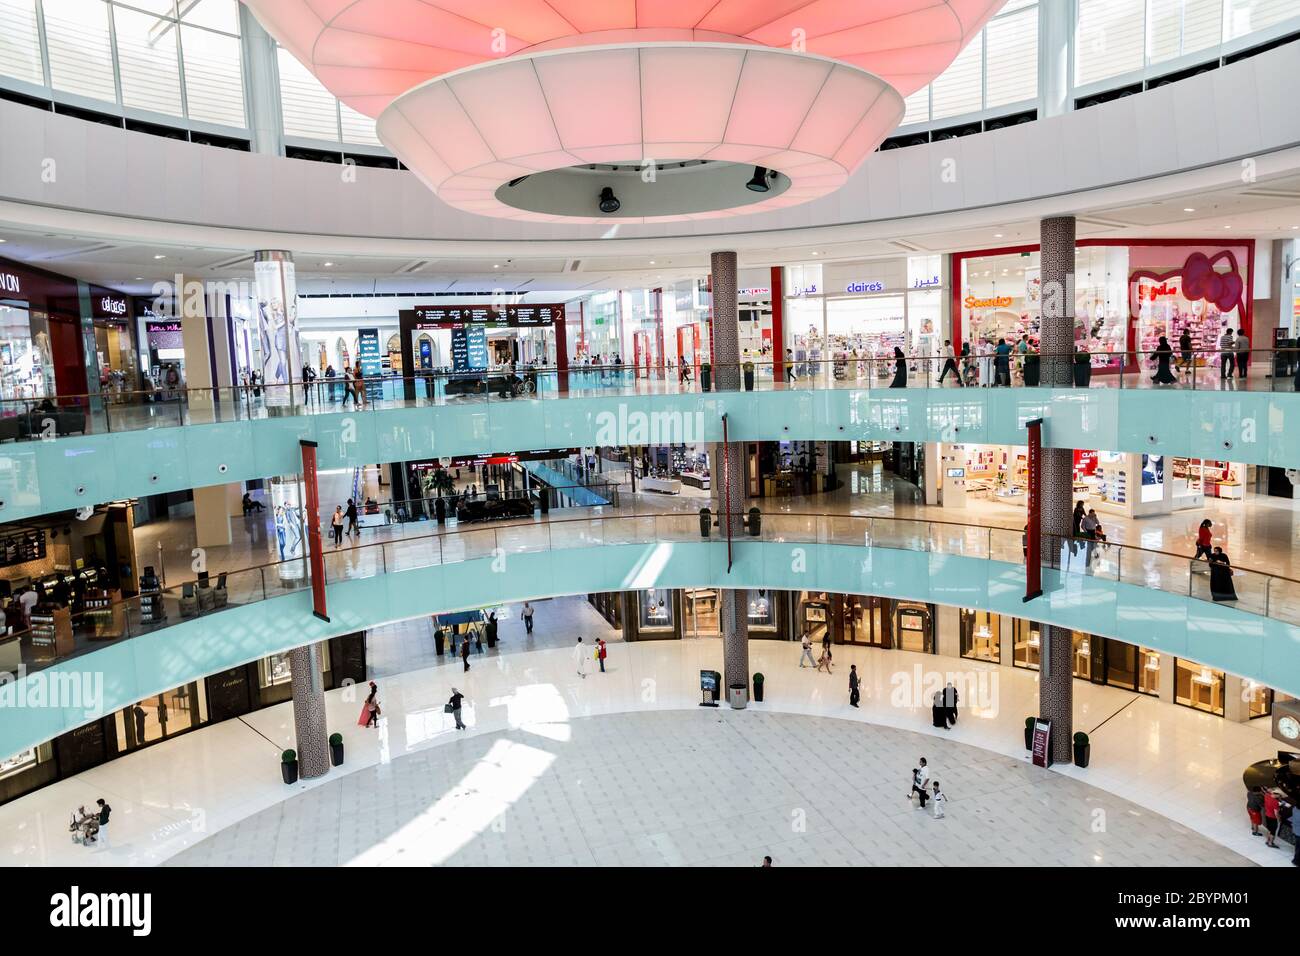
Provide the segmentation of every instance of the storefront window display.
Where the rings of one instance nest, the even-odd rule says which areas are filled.
[[[996,662],[1000,661],[1000,616],[984,610],[961,608],[959,617],[960,625],[961,647],[960,653],[963,658]]]
[[[1039,623],[1015,617],[1013,621],[1013,666],[1036,670],[1040,668],[1041,646],[1041,629]]]
[[[54,370],[50,353],[50,341],[48,333],[40,326],[44,325],[42,314],[30,312],[25,303],[0,301],[0,399],[33,399],[55,394]]]
[[[775,632],[777,628],[777,612],[774,601],[777,595],[767,590],[761,589],[742,592],[746,603],[749,631]]]
[[[291,652],[284,652],[261,659],[258,663],[260,686],[266,688],[288,683],[292,680],[291,665]],[[320,656],[322,674],[328,673],[330,666],[330,657],[328,645],[322,645]]]
[[[1224,673],[1194,662],[1177,658],[1175,665],[1175,703],[1222,716],[1224,712]]]
[[[129,751],[200,726],[207,721],[207,703],[202,679],[139,701],[116,712],[115,716],[119,749]]]
[[[799,635],[807,634],[814,643],[819,643],[829,632],[831,625],[831,595],[827,592],[801,592],[800,606]]]
[[[686,636],[695,637],[715,637],[720,635],[720,628],[718,608],[720,593],[716,588],[685,588],[683,592]]]
[[[929,605],[906,601],[900,601],[896,603],[894,627],[896,649],[924,653],[934,653],[933,630],[934,613]]]
[[[674,623],[672,591],[666,589],[646,589],[637,593],[637,598],[639,627],[640,631],[672,630]]]
[[[845,595],[843,642],[885,648],[892,647],[892,617],[889,599],[875,596]]]
[[[1091,353],[1093,369],[1118,371],[1134,352],[1141,352],[1140,366],[1145,369],[1162,334],[1175,346],[1184,328],[1191,334],[1194,349],[1213,350],[1225,327],[1251,329],[1248,289],[1253,265],[1253,244],[1219,247],[1172,241],[1148,245],[1125,245],[1104,241],[1083,241],[1076,247],[1075,314],[1075,344]],[[954,257],[954,308],[959,311],[960,339],[977,351],[1004,338],[1010,343],[1026,335],[1033,343],[1038,341],[1043,297],[1040,254],[1036,247],[962,254]],[[1218,355],[1198,355],[1197,365],[1218,365]]]
[[[1243,682],[1243,694],[1248,719],[1252,719],[1271,716],[1274,693],[1271,689],[1254,681],[1247,680]]]

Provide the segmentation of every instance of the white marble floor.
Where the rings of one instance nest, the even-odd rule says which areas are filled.
[[[10,865],[152,865],[170,860],[201,841],[296,796],[373,769],[378,785],[348,784],[348,826],[363,834],[325,838],[308,826],[296,836],[301,842],[320,837],[324,862],[337,862],[347,846],[348,861],[392,862],[391,847],[435,820],[470,789],[487,789],[493,797],[456,815],[457,834],[490,829],[503,802],[524,800],[571,739],[584,742],[574,752],[626,737],[621,729],[600,730],[610,714],[664,717],[663,711],[697,711],[699,669],[721,669],[721,642],[713,639],[613,645],[607,673],[578,676],[568,647],[496,655],[464,675],[444,666],[411,671],[379,682],[385,715],[377,731],[357,727],[357,688],[327,694],[328,729],[343,734],[348,761],[322,778],[288,787],[280,781],[279,752],[295,744],[291,707],[280,705],[167,741],[0,806],[0,862]],[[1069,807],[1071,827],[1099,805],[1116,833],[1137,834],[1114,821],[1137,812],[1183,862],[1233,859],[1204,841],[1178,842],[1174,828],[1190,831],[1258,864],[1286,866],[1291,855],[1249,836],[1240,777],[1245,766],[1274,752],[1266,727],[1238,724],[1106,687],[1076,683],[1076,727],[1091,733],[1092,766],[1036,772],[1024,766],[1023,718],[1036,710],[1036,673],[928,655],[854,647],[837,648],[837,674],[830,676],[797,667],[798,647],[787,642],[752,641],[749,666],[767,676],[767,700],[741,713],[712,713],[736,734],[703,738],[699,746],[722,753],[767,739],[756,727],[774,713],[829,719],[835,730],[803,730],[776,720],[769,731],[805,741],[785,757],[796,769],[812,762],[841,769],[819,788],[794,789],[774,778],[750,805],[750,789],[735,753],[717,766],[717,778],[691,772],[690,752],[677,747],[673,808],[684,829],[722,824],[706,815],[719,787],[757,815],[746,839],[773,831],[772,808],[808,805],[818,828],[842,813],[845,826],[868,832],[848,817],[850,805],[894,812],[883,800],[901,801],[912,758],[928,752],[954,803],[950,820],[876,821],[892,834],[873,843],[790,845],[788,862],[884,859],[916,835],[892,828],[977,820],[1008,805],[1009,778],[1027,788],[1023,800]],[[605,810],[605,827],[627,826],[604,846],[626,861],[673,861],[682,847],[676,836],[647,844],[645,838],[666,831]],[[115,809],[108,848],[72,845],[66,829],[69,812],[103,795]],[[977,689],[963,701],[961,721],[948,733],[930,727],[927,682],[951,676]],[[424,861],[469,862],[505,843],[447,842],[444,834],[421,845]],[[384,784],[413,755],[446,774],[431,778],[444,789],[418,793]],[[1101,862],[1156,863],[1134,852],[1135,843],[1098,845],[1077,834],[1070,854],[1101,848]],[[1026,851],[1015,816],[1001,815],[994,829],[970,830]],[[457,733],[441,707],[455,685],[466,694],[468,731]],[[848,707],[845,673],[856,662],[865,687],[861,710]],[[847,745],[841,732],[890,740],[865,753]],[[577,824],[559,818],[553,840],[576,841]],[[599,768],[583,757],[578,779],[600,783]],[[1088,784],[1097,791],[1055,790],[1061,776]],[[366,798],[393,807],[387,816],[367,812]],[[935,842],[942,852],[957,860],[957,848]],[[567,768],[554,782],[574,779]],[[553,863],[566,857],[548,848]],[[908,732],[899,738],[881,727]]]
[[[171,859],[183,866],[356,866],[755,865],[769,854],[777,865],[1248,866],[1248,860],[1137,805],[1081,782],[979,748],[905,731],[821,717],[704,709],[632,713],[537,723],[461,740],[350,774],[249,817]],[[920,753],[948,796],[942,820],[904,796]]]

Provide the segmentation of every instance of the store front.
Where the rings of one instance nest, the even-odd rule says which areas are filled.
[[[1243,501],[1252,470],[1242,463],[1191,458],[1098,450],[1073,450],[1074,498],[1100,513],[1138,518],[1203,507],[1206,498]],[[1028,451],[1026,446],[939,444],[940,467],[938,472],[939,500],[946,507],[967,507],[969,502],[995,502],[1024,508],[1028,484]]]
[[[458,392],[451,384],[458,380],[477,384],[489,373],[520,372],[529,365],[558,367],[562,373],[568,369],[567,348],[557,348],[557,342],[564,342],[565,306],[561,304],[519,304],[500,306],[421,306],[399,310],[400,369],[410,369],[416,378],[423,372],[451,372],[451,378],[442,385],[451,394]],[[406,400],[416,400],[417,387],[414,377],[405,381]],[[425,379],[423,398],[433,396],[434,378]],[[556,387],[549,376],[536,382],[539,390]]]
[[[0,260],[0,400],[33,400],[56,395],[70,396],[85,395],[89,391],[82,337],[79,284],[76,280],[37,270],[6,260]],[[17,406],[6,406],[3,413],[12,414],[20,410]]]
[[[1253,281],[1254,240],[1227,245],[1195,240],[1167,240],[1132,245],[1108,240],[1083,240],[1077,244],[1075,276],[1075,345],[1090,353],[1094,372],[1102,373],[1151,368],[1150,354],[1164,335],[1175,349],[1184,329],[1191,335],[1193,349],[1208,351],[1196,357],[1197,367],[1218,367],[1217,343],[1225,328],[1252,330],[1251,290]],[[952,258],[954,342],[969,344],[974,352],[993,347],[1002,339],[1011,345],[1025,338],[1038,344],[1043,296],[1040,255],[1037,245],[957,254]]]
[[[787,269],[785,280],[784,325],[787,331],[785,347],[790,348],[795,380],[811,375],[826,375],[836,380],[874,382],[893,376],[892,357],[897,346],[910,358],[911,371],[919,371],[922,359],[940,353],[947,325],[942,256],[915,257],[799,266]]]
[[[130,303],[126,296],[109,293],[92,295],[93,331],[101,394],[109,401],[119,403],[131,399],[130,394],[142,388],[133,318],[130,313]]]
[[[807,591],[798,593],[796,637],[805,633],[817,644],[828,634],[833,643],[845,643],[926,653],[935,653],[935,609],[933,605],[905,600],[830,592]]]

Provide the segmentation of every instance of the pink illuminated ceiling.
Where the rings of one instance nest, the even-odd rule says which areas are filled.
[[[650,222],[751,213],[806,202],[837,190],[901,120],[904,97],[936,78],[1006,0],[242,0],[274,36],[347,105],[376,119],[379,139],[451,206],[484,215],[547,221],[602,222],[584,185],[565,210],[522,210],[506,182],[580,166],[694,160],[765,167],[789,178],[789,187],[758,202],[723,191],[689,206],[677,201],[694,188],[680,176],[656,186],[656,209],[638,209],[632,221]]]
[[[454,70],[507,57],[535,47],[686,41],[733,42],[784,48],[829,57],[874,73],[906,97],[941,73],[1005,0],[243,0],[272,34],[347,105],[376,118],[395,97],[422,82]],[[614,30],[607,38],[591,35]]]

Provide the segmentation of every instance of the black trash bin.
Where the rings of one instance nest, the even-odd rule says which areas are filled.
[[[760,509],[756,507],[751,507],[748,512],[747,530],[750,536],[758,537],[761,532],[761,513]]]
[[[712,521],[710,509],[706,508],[701,508],[699,512],[699,516],[701,536],[704,538],[709,538]]]
[[[743,382],[745,391],[754,391],[754,386],[755,370],[752,362],[745,362],[743,368]]]
[[[764,675],[760,672],[756,672],[753,676],[753,698],[755,702],[763,702],[764,698],[764,686],[765,680]]]
[[[1086,356],[1082,356],[1082,360],[1077,356],[1073,368],[1073,382],[1076,387],[1089,387],[1092,373],[1092,368],[1090,358]]]
[[[711,391],[711,376],[712,371],[710,363],[705,363],[700,366],[700,380],[701,390],[705,392]]]
[[[1023,367],[1024,383],[1025,387],[1037,387],[1040,383],[1040,356],[1031,353],[1025,355]]]
[[[446,504],[444,498],[438,497],[435,502],[435,514],[437,525],[443,525],[446,523]]]

